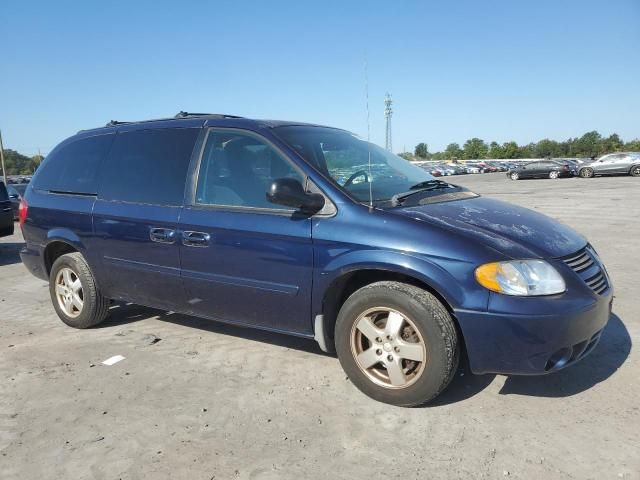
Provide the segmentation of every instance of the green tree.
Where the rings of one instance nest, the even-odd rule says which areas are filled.
[[[504,152],[503,148],[497,143],[498,142],[492,141],[489,147],[489,151],[487,155],[488,158],[495,159],[500,159],[505,158],[504,156]]]
[[[627,142],[624,146],[624,150],[629,151],[631,151],[640,152],[640,139],[634,139],[634,140]]]
[[[458,143],[450,143],[446,148],[444,152],[444,159],[457,160],[463,158],[463,152]]]
[[[607,138],[602,140],[600,153],[605,154],[603,153],[608,153],[612,152],[621,151],[624,149],[624,143],[616,133],[614,133]]]
[[[408,161],[412,161],[414,160],[414,156],[409,152],[401,152],[403,153],[399,153],[398,156]]]
[[[428,150],[428,146],[426,143],[422,142],[417,145],[416,145],[414,153],[415,153],[415,156],[424,159],[428,158],[429,154]]]
[[[537,144],[535,148],[535,156],[540,158],[549,157],[554,157],[559,156],[559,146],[557,141],[546,139],[541,139]]]
[[[579,156],[593,157],[598,155],[601,151],[601,142],[602,138],[599,132],[595,131],[591,131],[586,133],[580,138],[574,142],[575,150],[577,150],[573,153]]]
[[[482,139],[475,137],[466,141],[463,147],[463,159],[482,159],[486,158],[488,152],[488,148],[486,144]]]

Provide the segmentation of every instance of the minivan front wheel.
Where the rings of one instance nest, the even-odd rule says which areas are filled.
[[[394,405],[411,407],[426,403],[434,398],[447,387],[456,370],[459,356],[458,339],[454,323],[447,310],[437,298],[428,292],[415,286],[402,283],[385,281],[371,284],[358,290],[347,299],[340,310],[336,324],[335,335],[336,349],[342,366],[354,385],[371,398]]]
[[[102,296],[98,288],[93,275],[83,256],[77,252],[61,255],[54,263],[51,269],[49,285],[51,299],[55,310],[61,320],[68,325],[75,328],[87,328],[97,325],[105,319],[108,313],[109,300]]]

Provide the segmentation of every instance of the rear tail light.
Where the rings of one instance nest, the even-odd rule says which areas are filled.
[[[25,221],[27,217],[28,209],[28,205],[25,199],[23,197],[20,202],[18,211],[19,223],[21,227],[23,226]]]

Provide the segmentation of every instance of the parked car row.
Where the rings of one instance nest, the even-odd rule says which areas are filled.
[[[640,178],[640,152],[620,152],[606,155],[592,161],[582,162],[572,159],[561,159],[537,161],[522,164],[508,170],[507,175],[512,181],[526,178],[548,178],[552,179],[577,176],[584,178],[590,178],[601,175],[622,175],[626,174]]]
[[[432,175],[437,177],[453,175],[486,173],[505,172],[517,165],[513,163],[493,161],[468,161],[463,164],[459,163],[448,164],[444,163],[427,163],[419,164],[420,167]]]

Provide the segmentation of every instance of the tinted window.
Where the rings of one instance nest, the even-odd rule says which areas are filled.
[[[3,182],[1,180],[0,182],[0,201],[4,201],[8,200],[8,195],[7,190]]]
[[[190,158],[199,129],[194,128],[138,130],[130,132],[121,132],[117,134],[108,158],[102,164],[100,179],[99,199],[162,205],[182,205],[186,176]]]
[[[208,136],[200,167],[196,196],[196,203],[203,204],[278,209],[291,209],[287,207],[270,203],[266,197],[267,188],[275,178],[290,177],[303,180],[293,167],[265,142],[252,135],[233,132],[211,131]]]
[[[34,187],[38,189],[61,192],[88,194],[97,194],[97,178],[96,174],[101,160],[107,153],[114,137],[112,134],[84,138],[72,141],[57,148],[46,158],[34,177]]]

